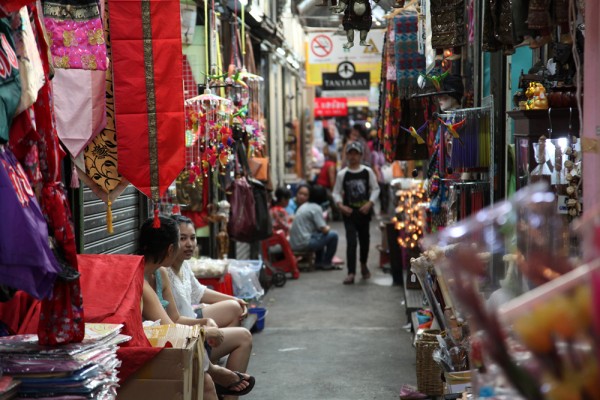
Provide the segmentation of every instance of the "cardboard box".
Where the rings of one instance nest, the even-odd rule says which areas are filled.
[[[201,339],[193,339],[187,347],[181,349],[173,348],[165,348],[160,353],[131,376],[118,390],[117,399],[122,400],[166,400],[170,399],[193,400],[201,400],[203,396],[203,381],[202,354],[202,344]]]

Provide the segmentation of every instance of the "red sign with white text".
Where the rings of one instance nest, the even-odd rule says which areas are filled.
[[[346,98],[315,98],[314,117],[331,117],[348,116],[348,104]]]

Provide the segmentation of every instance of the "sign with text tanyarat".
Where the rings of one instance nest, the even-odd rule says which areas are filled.
[[[370,86],[370,72],[358,72],[353,74],[353,76],[349,78],[343,78],[337,73],[323,73],[322,84],[322,90],[369,90]]]
[[[337,98],[315,98],[314,117],[339,117],[348,115],[348,106],[347,99],[339,97]]]

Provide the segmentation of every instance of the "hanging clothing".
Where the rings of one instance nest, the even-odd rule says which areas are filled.
[[[431,44],[434,49],[442,49],[462,46],[466,44],[466,33],[464,17],[465,11],[465,5],[464,0],[430,0],[432,37]]]
[[[551,0],[530,0],[527,20],[529,29],[544,30],[550,29],[551,25],[551,21],[550,6]]]
[[[21,83],[19,69],[19,65],[15,49],[10,22],[7,18],[1,18],[0,21],[0,144],[8,142],[9,136],[9,130],[18,105],[21,97]]]
[[[512,0],[486,0],[484,3],[484,19],[483,28],[482,47],[484,51],[495,52],[493,51],[503,50],[507,53],[514,53],[514,45],[518,43],[515,33],[513,19],[513,7]],[[518,4],[515,7],[515,11],[519,11]],[[521,27],[519,30],[524,31]]]
[[[423,125],[426,121],[425,117],[429,103],[420,99],[404,99],[400,101],[402,110],[400,122],[392,125],[392,129],[398,131],[395,147],[396,150],[394,159],[406,161],[411,160],[426,160],[429,156],[427,144],[420,144],[409,134],[401,130],[400,126],[407,127],[413,126],[417,128]]]
[[[0,284],[22,290],[39,299],[45,298],[51,293],[55,281],[60,271],[60,267],[48,244],[48,227],[29,182],[21,166],[8,148],[0,147],[0,209],[2,216],[2,223],[0,227],[4,230],[0,236]]]

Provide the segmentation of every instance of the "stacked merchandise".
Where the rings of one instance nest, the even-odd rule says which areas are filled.
[[[94,324],[86,323],[85,328],[85,337],[81,343],[72,343],[57,347],[43,346],[39,345],[37,335],[29,334],[0,337],[0,365],[4,375],[0,384],[0,398],[5,399],[19,398],[54,399],[68,398],[72,400],[79,399],[116,399],[117,377],[117,369],[120,365],[116,352],[119,344],[128,341],[131,337],[120,334],[123,324]]]

